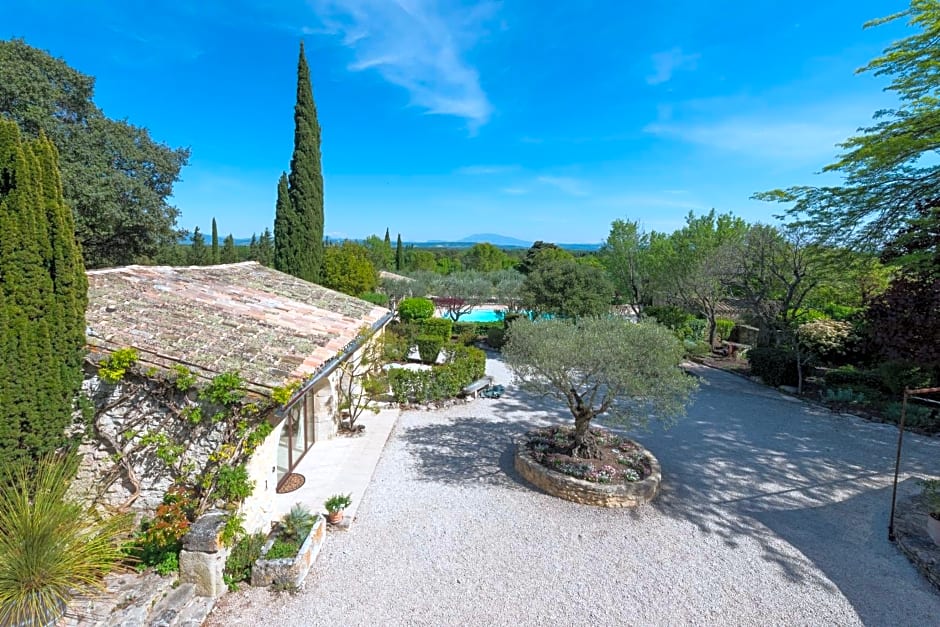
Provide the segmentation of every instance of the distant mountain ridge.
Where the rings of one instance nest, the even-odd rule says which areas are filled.
[[[462,243],[489,243],[495,246],[505,246],[527,248],[531,246],[533,242],[502,235],[489,233],[478,234],[470,235],[458,241]]]
[[[419,248],[468,248],[478,243],[488,243],[501,248],[529,248],[533,242],[498,234],[484,233],[470,235],[456,241],[438,240],[432,240],[421,242],[404,241],[402,244]],[[583,251],[594,251],[600,248],[602,244],[576,243],[556,243],[559,247],[570,250]],[[250,236],[243,238],[234,238],[235,246],[247,246],[251,240]],[[178,240],[178,244],[190,245],[192,241],[192,235],[188,234]],[[211,237],[204,235],[206,245],[211,245]],[[334,242],[341,242],[343,238],[329,238]],[[354,239],[350,241],[362,242],[363,240]],[[220,238],[220,244],[224,238]]]

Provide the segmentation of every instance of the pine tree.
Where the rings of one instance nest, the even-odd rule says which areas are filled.
[[[220,255],[220,263],[225,263],[225,264],[237,262],[237,254],[233,235],[229,234],[224,240]]]
[[[275,223],[276,268],[308,281],[318,281],[323,259],[323,183],[321,167],[320,132],[304,48],[301,41],[298,65],[295,116],[294,150],[288,179],[290,207],[288,212],[279,200]],[[278,197],[282,196],[280,183]]]
[[[204,237],[200,231],[199,227],[195,226],[193,233],[191,247],[189,253],[189,265],[208,265],[209,261],[209,253],[206,248]]]
[[[253,261],[258,261],[257,248],[257,237],[255,233],[253,233],[249,244],[248,251],[248,258]]]
[[[274,264],[275,245],[272,239],[272,235],[270,229],[266,228],[259,239],[257,244],[258,260],[260,264],[270,267]]]
[[[397,237],[396,249],[395,254],[395,265],[398,272],[402,271],[404,266],[404,254],[400,232]]]
[[[81,366],[84,344],[84,317],[87,294],[87,284],[79,248],[76,242],[72,214],[63,201],[57,154],[51,142],[43,134],[33,141],[24,141],[15,123],[0,119],[0,232],[5,233],[0,243],[0,409],[0,466],[21,459],[33,459],[66,443],[65,429],[70,422],[74,398],[81,382]]]
[[[218,233],[216,219],[212,218],[211,243],[211,258],[210,265],[214,265],[220,263],[220,253]]]

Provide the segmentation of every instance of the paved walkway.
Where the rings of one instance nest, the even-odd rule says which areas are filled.
[[[510,386],[501,400],[481,399],[445,410],[403,412],[361,505],[356,525],[348,532],[332,532],[301,593],[291,596],[253,589],[223,598],[209,625],[621,625],[936,625],[940,620],[940,596],[885,537],[896,436],[894,428],[832,413],[726,373],[699,367],[702,385],[686,418],[667,431],[657,426],[633,435],[657,455],[663,467],[663,491],[652,504],[633,510],[608,510],[569,503],[530,489],[512,469],[511,437],[535,425],[569,420],[556,405],[526,396]],[[916,476],[940,473],[940,438],[907,436],[901,492],[916,490]],[[488,371],[505,381],[503,364],[490,360]]]
[[[314,512],[325,512],[323,504],[326,499],[337,493],[352,494],[352,503],[345,511],[345,518],[348,523],[353,521],[365,494],[386,443],[400,413],[398,408],[381,410],[378,414],[364,412],[356,422],[366,427],[361,434],[354,436],[341,436],[322,442],[317,442],[302,459],[294,471],[304,476],[306,482],[298,490],[275,496],[273,518],[278,519],[288,512],[298,502],[305,504]]]

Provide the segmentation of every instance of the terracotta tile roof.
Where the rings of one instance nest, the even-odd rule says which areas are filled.
[[[294,378],[306,379],[357,337],[361,327],[374,325],[390,312],[386,309],[251,262],[233,264],[189,267],[135,266],[89,271],[89,304],[86,315],[89,347],[105,351],[131,346],[139,350],[142,362],[167,367],[179,362],[206,376],[237,370],[245,380],[264,387],[279,386]]]

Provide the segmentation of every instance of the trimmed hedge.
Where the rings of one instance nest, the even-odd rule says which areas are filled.
[[[398,306],[398,313],[399,317],[402,322],[407,322],[427,319],[432,317],[434,313],[434,305],[432,301],[426,298],[415,297],[403,299]]]
[[[769,347],[756,347],[747,352],[752,374],[761,377],[765,384],[775,387],[783,385],[796,386],[798,382],[797,362],[795,354],[791,350]]]
[[[415,340],[421,361],[425,363],[432,364],[437,360],[440,350],[445,341],[440,337],[432,335],[420,335]]]
[[[454,323],[448,318],[429,318],[418,321],[420,335],[438,337],[445,341],[450,340]]]
[[[402,369],[391,369],[388,374],[391,388],[395,398],[400,404],[413,400],[419,403],[424,403],[456,397],[462,388],[485,374],[485,353],[478,348],[459,345],[452,345],[445,348],[446,362],[431,369],[414,371]]]

